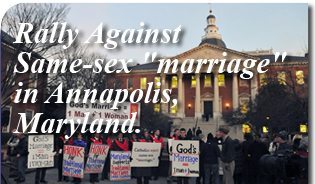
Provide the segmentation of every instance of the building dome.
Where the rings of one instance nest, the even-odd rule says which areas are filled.
[[[207,17],[207,25],[205,29],[204,28],[205,34],[202,38],[200,45],[204,44],[208,44],[215,45],[221,47],[226,48],[226,45],[224,41],[223,41],[221,36],[219,32],[219,29],[216,24],[216,18],[214,14],[213,14],[211,10],[210,9],[210,13]]]

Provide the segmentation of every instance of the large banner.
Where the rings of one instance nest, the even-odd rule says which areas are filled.
[[[193,141],[177,140],[173,140],[172,143],[172,176],[191,177],[198,177],[199,175],[199,141]]]
[[[82,147],[66,145],[64,146],[63,165],[63,175],[66,176],[74,177],[79,178],[83,178],[84,176],[84,148]]]
[[[85,168],[85,173],[102,173],[106,158],[109,150],[109,146],[107,145],[95,144],[91,144],[90,150],[89,152],[89,156],[86,163]]]
[[[106,104],[97,102],[95,103],[76,103],[72,102],[67,104],[66,114],[66,118],[76,120],[80,119],[82,123],[86,118],[84,114],[85,113],[89,112],[91,114],[89,115],[87,123],[91,123],[93,119],[118,119],[120,124],[124,123],[123,122],[132,118],[132,113],[137,112],[137,115],[135,119],[134,126],[140,126],[140,103],[136,103],[124,102],[119,104],[116,110],[110,108],[114,105],[110,104]]]
[[[28,158],[28,168],[40,168],[53,167],[54,165],[54,155],[53,151],[54,147],[54,139],[53,135],[29,135],[28,140],[28,153],[29,151]]]
[[[110,180],[113,181],[119,181],[130,180],[131,178],[130,156],[131,154],[130,152],[112,151],[110,153],[110,158],[111,162],[110,167]]]
[[[158,167],[159,165],[159,158],[161,150],[161,143],[157,143],[141,142],[134,142],[132,147],[132,156],[131,167]]]

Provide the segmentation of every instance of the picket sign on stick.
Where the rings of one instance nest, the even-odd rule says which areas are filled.
[[[102,173],[107,155],[109,150],[109,146],[108,145],[96,144],[91,144],[90,150],[89,152],[89,156],[86,163],[85,168],[85,173]]]

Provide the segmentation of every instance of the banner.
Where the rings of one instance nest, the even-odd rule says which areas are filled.
[[[83,178],[84,176],[84,148],[82,147],[66,145],[64,146],[63,165],[63,175],[66,176],[74,177],[79,178]]]
[[[131,178],[130,158],[130,152],[112,151],[110,153],[110,158],[111,162],[110,167],[110,180],[113,181],[117,181],[130,180]]]
[[[199,175],[199,141],[193,141],[177,140],[173,140],[172,143],[172,176],[191,177],[198,177]]]
[[[76,121],[79,120],[82,122],[86,120],[84,112],[85,113],[90,113],[89,121],[87,121],[88,124],[92,122],[93,119],[118,119],[120,124],[124,123],[123,122],[132,118],[132,113],[136,112],[137,114],[136,118],[135,119],[134,126],[140,126],[140,103],[135,103],[125,102],[121,103],[118,105],[118,109],[114,110],[110,108],[114,105],[111,104],[95,102],[96,103],[76,103],[72,102],[67,104],[66,113],[66,119],[72,119]]]
[[[54,155],[53,151],[54,147],[54,139],[53,135],[29,135],[28,138],[28,153],[29,151],[28,158],[28,168],[40,168],[53,167],[54,165]]]
[[[131,167],[158,167],[159,165],[159,158],[161,150],[161,143],[157,143],[141,142],[134,142],[132,148],[132,156]]]
[[[85,173],[102,173],[106,158],[109,150],[109,146],[108,145],[96,144],[91,144],[91,145],[88,158],[85,167]]]

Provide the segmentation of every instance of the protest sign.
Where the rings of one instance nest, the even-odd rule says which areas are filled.
[[[93,119],[116,119],[118,120],[120,125],[125,121],[131,119],[132,119],[132,113],[136,112],[137,114],[134,122],[134,126],[140,126],[140,104],[138,103],[123,102],[118,105],[117,109],[111,109],[113,106],[113,104],[109,104],[97,102],[93,103],[90,102],[86,103],[76,103],[72,102],[67,104],[66,111],[66,116],[67,120],[72,119],[76,121],[79,120],[82,122],[86,121],[85,113],[89,113],[90,114],[89,121],[88,119],[87,123],[91,123]]]
[[[109,147],[108,145],[96,144],[91,144],[90,150],[89,152],[89,156],[86,163],[85,168],[85,173],[102,173],[106,158],[108,153]]]
[[[131,167],[158,167],[159,165],[159,159],[161,148],[161,143],[157,143],[141,142],[134,142],[133,145],[132,152],[132,156]]]
[[[63,165],[63,175],[77,178],[83,178],[84,176],[84,148],[82,147],[66,145],[64,146]]]
[[[54,165],[54,155],[53,151],[54,147],[54,139],[53,135],[29,135],[28,140],[28,153],[29,151],[28,158],[28,168],[40,168],[53,167]]]
[[[111,162],[110,171],[110,180],[113,181],[117,181],[130,180],[131,178],[130,158],[131,153],[130,152],[112,151],[110,153]]]
[[[199,141],[193,141],[177,140],[173,140],[172,143],[172,176],[191,177],[198,177],[199,175]]]

